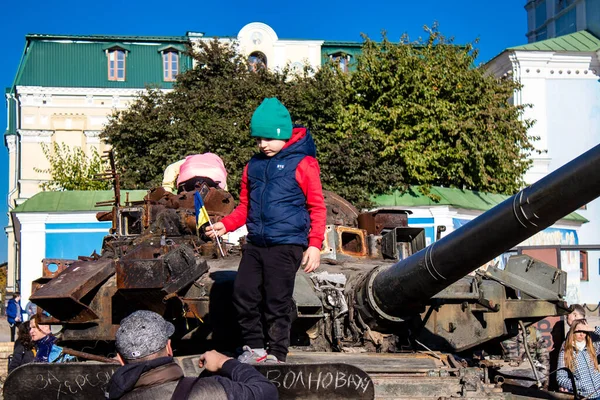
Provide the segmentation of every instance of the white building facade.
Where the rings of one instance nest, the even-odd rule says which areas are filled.
[[[543,154],[532,154],[533,166],[526,175],[526,182],[530,184],[545,176],[579,155],[600,143],[600,40],[585,30],[561,37],[508,49],[487,63],[488,72],[498,77],[510,76],[522,84],[522,89],[514,94],[514,103],[520,105],[530,104],[525,113],[524,118],[536,120],[528,134],[540,138],[534,144]],[[600,283],[600,251],[589,251],[581,256],[587,259],[587,273],[581,272],[580,298],[575,302],[588,303],[599,303],[600,297],[597,288]],[[596,199],[577,212],[590,221],[581,227],[578,233],[578,245],[600,245],[600,200]]]

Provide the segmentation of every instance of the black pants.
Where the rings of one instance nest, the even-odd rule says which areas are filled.
[[[15,340],[15,333],[18,329],[18,328],[21,323],[22,322],[16,322],[15,320],[15,323],[11,325],[9,323],[10,328],[11,342],[14,342]]]
[[[292,298],[296,273],[301,263],[303,254],[303,247],[298,245],[281,245],[263,248],[249,244],[244,245],[242,258],[234,284],[233,303],[237,313],[244,343],[252,348],[265,348],[268,342],[268,353],[274,355],[281,361],[285,362],[290,342],[290,337]],[[263,326],[263,316],[267,328],[265,333]]]

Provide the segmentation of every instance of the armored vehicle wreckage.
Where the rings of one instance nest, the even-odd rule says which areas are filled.
[[[487,399],[534,398],[570,398],[564,395],[537,388],[535,378],[523,387],[501,371],[502,361],[479,360],[475,355],[518,333],[518,325],[527,326],[549,316],[562,316],[569,311],[565,301],[566,273],[522,254],[510,258],[504,270],[491,265],[485,272],[476,269],[600,195],[600,146],[597,146],[464,226],[426,247],[423,229],[408,226],[407,211],[383,208],[361,213],[334,193],[325,193],[328,215],[321,267],[310,275],[298,272],[294,294],[294,318],[289,363],[347,363],[364,369],[373,381],[376,398],[429,399],[457,397]],[[113,221],[110,234],[105,237],[101,254],[75,260],[58,261],[59,271],[39,279],[31,299],[48,323],[62,326],[60,342],[83,358],[110,356],[119,320],[137,309],[153,309],[175,324],[174,349],[183,361],[212,347],[231,354],[241,344],[231,303],[231,292],[243,243],[223,242],[223,255],[216,244],[196,231],[193,193],[169,194],[161,188],[151,190],[142,202],[121,204],[118,189],[112,212],[98,214],[99,219]],[[234,210],[234,201],[228,192],[203,185],[199,190],[213,223]]]

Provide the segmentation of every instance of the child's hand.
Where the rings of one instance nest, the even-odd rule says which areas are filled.
[[[223,223],[221,222],[217,222],[212,225],[212,228],[210,225],[206,227],[205,232],[208,237],[212,238],[219,237],[227,233],[227,231]]]
[[[303,257],[302,261],[302,265],[304,268],[304,272],[308,273],[312,272],[318,268],[320,264],[320,251],[317,247],[311,246],[305,251]]]
[[[218,372],[222,367],[225,362],[231,359],[231,357],[226,356],[214,350],[211,350],[201,355],[198,364],[200,368],[205,367],[207,371],[214,372]]]

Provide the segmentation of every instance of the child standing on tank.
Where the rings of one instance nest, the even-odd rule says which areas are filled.
[[[285,362],[290,341],[292,298],[296,273],[302,264],[306,273],[314,271],[320,265],[320,252],[325,233],[326,211],[320,178],[320,169],[316,158],[316,147],[308,129],[301,126],[293,126],[289,112],[277,98],[266,98],[254,112],[250,126],[251,136],[255,138],[260,152],[253,156],[244,169],[241,184],[240,203],[232,213],[206,230],[209,237],[221,236],[246,224],[248,231],[247,240],[234,284],[233,303],[237,313],[244,343],[243,352],[238,359],[243,362]],[[268,325],[263,329],[262,320]]]

